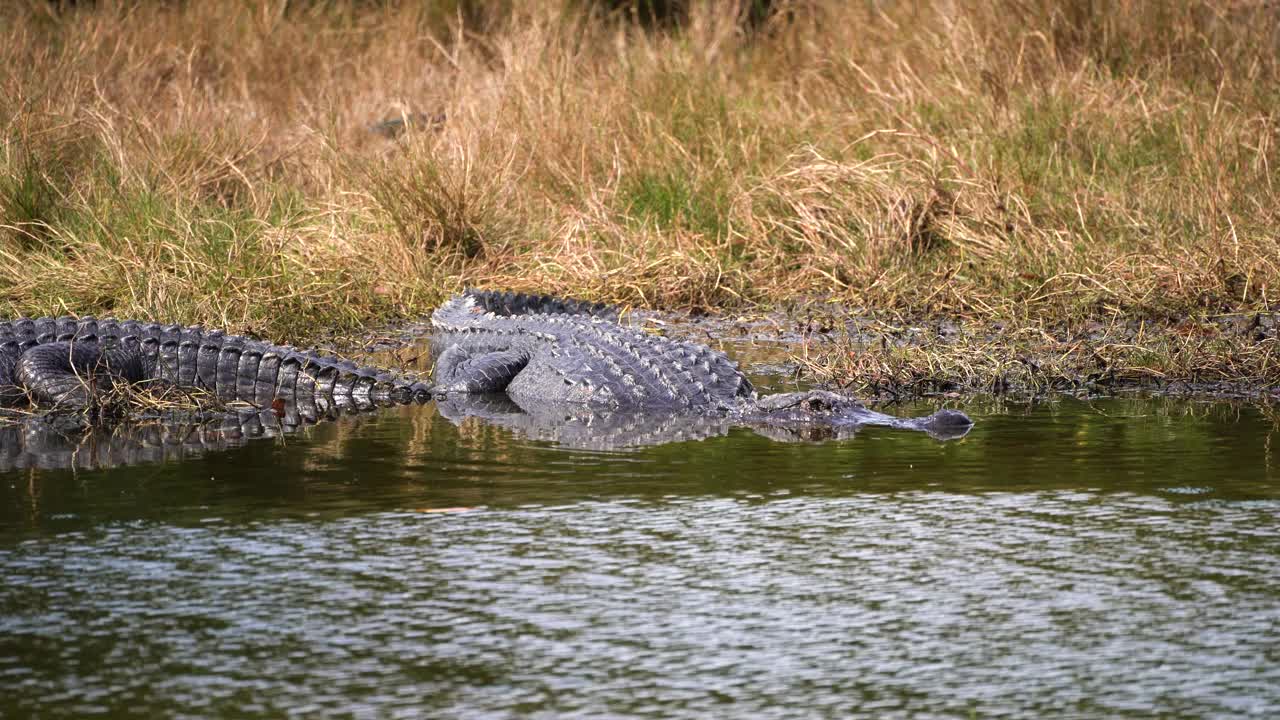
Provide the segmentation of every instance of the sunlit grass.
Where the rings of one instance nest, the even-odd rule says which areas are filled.
[[[779,14],[749,30],[721,4],[695,2],[682,22],[646,29],[588,2],[306,3],[260,2],[59,4],[30,0],[0,8],[0,301],[6,313],[93,313],[216,324],[292,342],[420,314],[463,285],[498,286],[657,307],[746,308],[817,296],[888,317],[941,315],[1021,329],[1142,318],[1156,335],[1188,319],[1271,311],[1280,275],[1277,128],[1280,11],[1266,3],[1000,2],[994,4],[775,2]],[[411,119],[395,134],[370,130],[389,118]],[[1274,364],[1258,362],[1255,375],[1275,380]],[[831,361],[839,373],[868,371]],[[1121,364],[1153,364],[1132,353]]]

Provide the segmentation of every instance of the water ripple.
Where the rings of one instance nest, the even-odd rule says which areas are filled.
[[[1277,501],[1185,503],[1150,495],[1072,491],[967,495],[919,490],[889,494],[586,501],[560,506],[533,505],[460,514],[379,513],[329,520],[205,524],[115,523],[65,535],[29,540],[1,550],[0,676],[10,690],[0,708],[16,716],[155,712],[204,717],[232,712],[270,716],[376,715],[587,717],[923,717],[1132,716],[1265,717],[1280,707],[1280,616],[1275,578],[1280,577],[1280,538],[1273,532]]]

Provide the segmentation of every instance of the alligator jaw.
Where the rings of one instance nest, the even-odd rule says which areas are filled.
[[[814,390],[766,396],[753,403],[745,403],[736,413],[744,423],[755,427],[800,430],[819,427],[849,429],[867,425],[876,425],[924,432],[938,440],[957,439],[966,436],[974,423],[964,413],[944,408],[927,417],[901,418],[870,410],[857,400],[830,391]]]

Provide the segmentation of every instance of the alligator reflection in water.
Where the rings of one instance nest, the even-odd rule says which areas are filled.
[[[909,427],[910,419],[901,419],[868,411],[859,414],[856,419],[838,421],[810,414],[792,423],[780,422],[776,416],[767,417],[767,421],[753,422],[748,418],[736,418],[706,414],[641,412],[632,410],[593,408],[573,403],[536,402],[525,399],[518,400],[504,394],[450,396],[436,401],[440,414],[457,425],[470,416],[509,429],[529,439],[554,442],[567,447],[604,450],[698,440],[724,435],[735,426],[748,427],[762,436],[783,442],[837,440],[851,438],[866,425]],[[968,434],[971,424],[921,428],[936,440],[956,439]]]
[[[0,472],[28,468],[89,470],[139,464],[180,461],[214,451],[236,448],[256,439],[280,437],[297,431],[307,424],[295,415],[278,417],[273,411],[254,411],[201,416],[185,413],[171,413],[115,425],[81,424],[65,416],[29,416],[0,425]]]
[[[210,452],[238,448],[251,441],[286,437],[329,418],[296,412],[291,406],[286,413],[250,410],[209,415],[175,412],[115,425],[83,424],[68,416],[13,416],[0,426],[0,472],[29,468],[90,470],[138,464],[182,461]],[[451,396],[435,401],[439,414],[457,426],[469,417],[506,429],[529,440],[548,441],[568,448],[608,450],[701,440],[726,435],[733,427],[744,426],[767,438],[783,442],[840,440],[851,438],[867,423],[799,423],[784,426],[776,422],[757,423],[715,415],[647,412],[594,408],[572,403],[519,403],[505,394]],[[938,441],[965,436],[969,426],[927,432]],[[370,415],[371,408],[351,408],[347,414]]]

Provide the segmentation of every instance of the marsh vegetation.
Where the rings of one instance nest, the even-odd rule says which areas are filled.
[[[875,371],[889,385],[925,388],[950,375],[962,389],[1041,388],[1078,377],[1242,382],[1255,387],[1280,382],[1273,306],[1279,285],[1280,10],[1268,3],[1001,0],[993,3],[775,2],[764,19],[731,4],[694,2],[670,24],[640,23],[635,13],[582,2],[369,2],[53,3],[29,0],[0,8],[0,304],[6,314],[107,314],[213,325],[293,343],[421,315],[464,284],[558,293],[635,306],[747,314],[820,300],[890,329],[951,322],[960,341],[895,343],[891,330],[868,342],[836,319],[830,341],[809,356],[813,369],[838,381]]]

